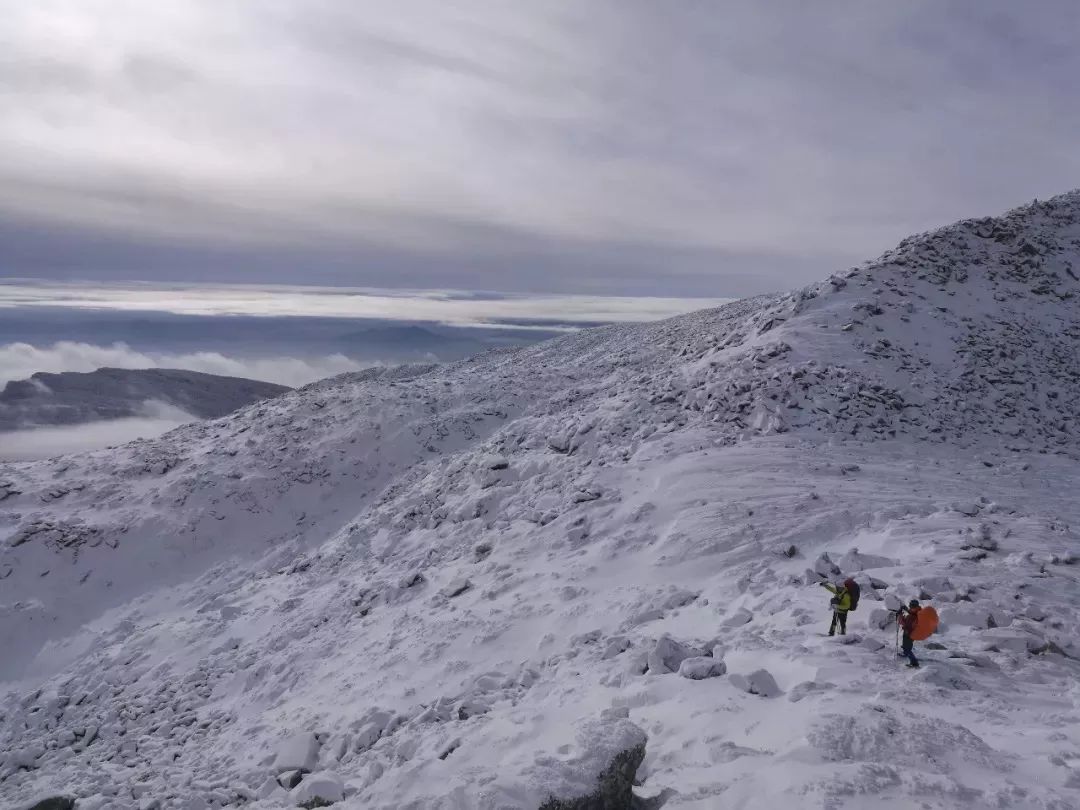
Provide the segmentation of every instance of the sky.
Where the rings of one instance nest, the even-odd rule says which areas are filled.
[[[543,3],[325,0],[0,0],[0,277],[60,280],[309,284],[618,296],[738,296],[795,287],[876,255],[907,235],[963,217],[992,214],[1078,185],[1080,6],[1072,0],[951,2],[947,0],[730,1],[558,0]]]

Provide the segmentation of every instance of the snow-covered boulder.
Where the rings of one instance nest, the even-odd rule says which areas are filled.
[[[27,810],[74,810],[76,803],[75,799],[67,796],[52,796],[50,797],[34,800],[25,806]]]
[[[731,683],[738,688],[749,693],[766,697],[774,697],[782,693],[774,677],[766,669],[759,669],[747,674],[733,674],[729,676]]]
[[[685,658],[679,666],[678,674],[687,679],[698,680],[721,676],[727,672],[726,664],[721,660],[704,656]]]
[[[540,805],[541,810],[590,810],[594,808],[614,808],[631,807],[633,803],[633,787],[637,770],[644,757],[647,738],[644,731],[627,719],[609,721],[591,721],[582,725],[577,734],[576,754],[564,760],[546,756],[525,772],[524,777],[527,783],[547,797]]]
[[[867,626],[874,629],[883,630],[890,627],[895,624],[895,613],[887,609],[877,608],[870,612],[867,621]]]
[[[311,732],[304,732],[291,735],[279,744],[274,764],[274,771],[279,774],[289,771],[311,772],[315,769],[318,759],[319,745],[315,734]]]
[[[939,576],[930,576],[917,579],[913,583],[920,591],[919,599],[928,599],[933,598],[938,594],[943,594],[956,590],[947,577]]]
[[[672,593],[664,602],[662,606],[665,610],[672,610],[683,607],[692,603],[698,598],[699,592],[692,591],[683,589],[679,589]]]
[[[601,656],[603,660],[613,658],[628,649],[631,645],[630,640],[624,636],[615,636],[609,639]]]
[[[753,614],[748,610],[744,608],[738,608],[735,612],[725,619],[722,623],[723,627],[733,628],[745,625],[753,620]]]
[[[470,580],[464,577],[459,577],[452,580],[441,591],[442,595],[448,598],[454,598],[464,593],[472,587]]]
[[[1046,641],[1033,633],[1024,630],[1005,627],[982,630],[978,637],[984,642],[984,650],[1020,653],[1036,652],[1046,648]]]
[[[890,567],[896,564],[895,560],[882,556],[861,553],[857,548],[853,548],[841,557],[837,564],[842,571],[849,574],[870,569]]]
[[[338,802],[344,800],[344,782],[338,774],[332,771],[321,771],[306,776],[301,783],[290,792],[290,799],[298,806],[311,806],[315,800],[327,803]]]
[[[804,681],[792,687],[788,694],[788,700],[791,702],[798,702],[810,695],[817,693],[821,693],[835,688],[835,684],[828,682]]]
[[[940,616],[942,623],[948,626],[963,626],[987,629],[995,626],[990,608],[971,604],[959,604],[954,606],[950,606],[942,609]]]
[[[817,559],[814,564],[813,571],[821,577],[830,578],[841,575],[841,569],[832,561],[827,553],[822,553]]]
[[[702,656],[702,651],[674,640],[668,635],[664,635],[656,643],[653,649],[648,655],[647,664],[649,672],[653,674],[663,674],[677,672],[684,659]]]

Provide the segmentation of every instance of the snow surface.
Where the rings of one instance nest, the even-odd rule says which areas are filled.
[[[341,780],[345,808],[527,808],[586,789],[618,752],[647,739],[640,790],[674,808],[1073,808],[1080,805],[1080,552],[1077,483],[1080,353],[1074,266],[1080,264],[1080,191],[992,219],[969,221],[910,239],[878,260],[792,294],[758,298],[654,324],[608,327],[446,366],[402,367],[342,375],[147,442],[46,462],[0,465],[0,791],[15,806],[51,792],[79,796],[79,808],[290,807],[317,786],[282,787],[277,758],[313,738],[319,782]],[[936,606],[944,624],[930,644],[916,644],[921,670],[901,668],[887,606],[915,597]],[[859,580],[863,596],[844,637],[826,638],[830,614],[819,573]]]

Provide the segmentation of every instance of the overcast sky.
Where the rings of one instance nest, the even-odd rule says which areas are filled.
[[[1080,185],[1079,3],[933,0],[704,1],[572,0],[537,2],[414,0],[0,0],[0,277],[250,281],[589,293],[731,296],[792,287],[877,254],[908,234],[959,218],[992,213]]]

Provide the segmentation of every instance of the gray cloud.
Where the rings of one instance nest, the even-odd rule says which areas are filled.
[[[1080,121],[1074,82],[1080,63],[1072,38],[1080,23],[1080,7],[1067,0],[1040,3],[856,0],[660,4],[639,0],[515,4],[426,0],[389,4],[317,0],[226,4],[204,0],[41,0],[6,8],[0,49],[0,275],[293,280],[389,285],[729,295],[790,286],[883,250],[909,232],[1063,191],[1080,173],[1075,137]]]

